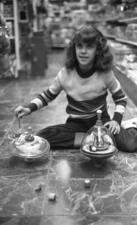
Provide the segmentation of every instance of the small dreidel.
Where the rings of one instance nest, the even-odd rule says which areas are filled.
[[[50,201],[54,201],[52,202],[56,201],[56,194],[54,192],[50,192],[48,195],[48,200]]]
[[[84,184],[86,188],[90,188],[91,183],[90,180],[91,179],[85,179]]]
[[[42,184],[39,184],[35,189],[36,192],[41,192],[42,190]]]

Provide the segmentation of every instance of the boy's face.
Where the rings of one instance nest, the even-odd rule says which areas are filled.
[[[94,45],[89,43],[79,42],[81,43],[76,44],[75,51],[76,49],[76,56],[80,67],[84,69],[84,68],[87,69],[91,68],[95,57],[96,47],[94,43]]]

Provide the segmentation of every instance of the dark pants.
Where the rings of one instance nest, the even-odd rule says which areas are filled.
[[[95,124],[96,120],[97,119],[91,120],[93,119],[88,120],[76,119],[71,119],[69,118],[66,122],[65,124],[61,124],[47,127],[47,128],[40,130],[37,135],[44,138],[48,140],[50,144],[52,150],[57,149],[66,149],[79,148],[81,143],[82,138],[87,131]],[[120,151],[129,152],[136,152],[137,150],[137,129],[134,128],[124,129],[121,126],[121,130],[120,133],[114,136],[113,137],[115,141],[115,143],[117,147]],[[110,120],[108,116],[103,119],[103,123],[104,123]],[[80,136],[79,140],[75,140],[79,138]]]

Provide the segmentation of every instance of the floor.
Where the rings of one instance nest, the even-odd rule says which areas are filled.
[[[50,153],[47,157],[35,162],[30,163],[13,156],[13,147],[8,139],[10,132],[18,129],[18,122],[14,115],[14,110],[16,106],[27,102],[43,89],[47,87],[55,75],[62,65],[64,57],[64,53],[60,51],[55,51],[54,53],[50,53],[48,57],[48,68],[45,73],[45,77],[23,77],[9,81],[5,80],[1,80],[0,85],[0,225],[58,225],[62,224],[71,225],[137,225],[137,155],[119,152],[112,157],[107,159],[104,164],[99,165],[89,158],[85,157],[77,150],[63,150]],[[26,129],[31,125],[34,133],[42,127],[57,123],[63,122],[66,118],[65,109],[66,103],[64,94],[61,94],[58,98],[47,107],[21,120],[21,128]],[[124,118],[125,120],[136,116],[137,111],[135,105],[135,99],[134,99],[136,87],[131,87],[130,81],[126,80],[120,72],[119,79],[121,79],[126,90],[130,90],[127,111]],[[110,107],[110,113],[114,106],[111,101],[111,97],[109,97]],[[85,185],[85,179],[89,181],[89,185]]]

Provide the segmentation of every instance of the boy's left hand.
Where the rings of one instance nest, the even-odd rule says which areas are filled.
[[[110,121],[104,124],[104,126],[106,126],[113,135],[114,133],[114,135],[119,133],[120,131],[120,126],[117,121],[113,120],[111,121]]]

